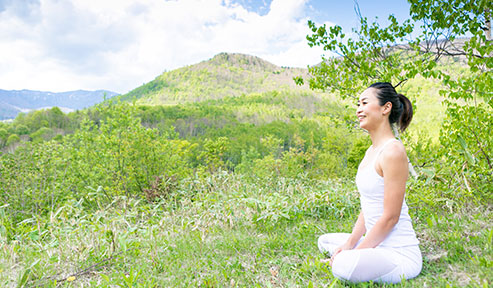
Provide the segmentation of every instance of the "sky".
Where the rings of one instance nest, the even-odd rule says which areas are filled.
[[[358,23],[353,0],[0,0],[0,90],[20,90],[25,89],[58,92],[82,89],[89,90],[105,89],[119,93],[125,93],[152,80],[163,72],[198,63],[211,58],[220,52],[241,53],[257,56],[279,66],[302,67],[319,63],[324,52],[319,48],[310,48],[307,44],[306,35],[310,33],[306,21],[311,20],[318,24],[339,25],[348,34]],[[392,13],[401,21],[408,18],[409,4],[404,0],[357,0],[361,14],[372,20],[378,17],[382,22]]]

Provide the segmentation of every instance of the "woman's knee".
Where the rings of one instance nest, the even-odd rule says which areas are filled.
[[[320,235],[317,242],[320,252],[325,253],[330,252],[329,246],[325,238],[327,237],[324,235]]]
[[[351,253],[350,254],[351,250],[347,250],[339,253],[334,259],[332,265],[332,272],[335,277],[343,280],[352,281],[354,280],[352,276],[353,276],[354,269],[356,265],[359,260],[359,254],[355,253]]]
[[[348,238],[350,234],[346,233],[330,233],[319,236],[318,241],[317,240],[319,250],[323,253],[327,253],[332,254],[336,248],[340,246],[347,241],[347,237]]]

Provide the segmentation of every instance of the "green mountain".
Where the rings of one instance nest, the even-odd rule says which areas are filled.
[[[139,87],[120,97],[122,101],[134,101],[140,105],[157,105],[198,104],[224,108],[233,113],[238,121],[259,124],[278,120],[287,121],[294,115],[309,118],[317,114],[345,110],[350,113],[355,109],[354,100],[348,99],[344,101],[330,94],[317,91],[310,90],[308,85],[298,86],[294,83],[293,77],[301,76],[305,79],[309,78],[308,69],[298,68],[280,67],[258,57],[242,54],[221,53],[208,60],[163,73],[150,82]],[[410,98],[413,102],[415,113],[410,133],[425,134],[435,139],[438,137],[440,123],[444,116],[444,109],[438,92],[441,88],[441,84],[436,81],[417,77],[406,82],[400,86],[399,91]],[[466,69],[460,59],[451,57],[446,57],[438,64],[442,70],[455,71],[458,75]],[[433,123],[431,128],[429,123]]]
[[[137,98],[137,103],[154,105],[165,104],[176,104],[190,102],[196,102],[254,93],[260,93],[274,90],[281,91],[309,91],[308,87],[296,86],[293,80],[293,76],[307,76],[307,69],[297,68],[280,67],[254,56],[239,54],[220,53],[209,60],[163,73],[150,82],[139,87],[120,97],[123,101],[130,101]]]

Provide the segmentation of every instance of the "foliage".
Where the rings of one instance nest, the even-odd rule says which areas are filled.
[[[161,135],[154,129],[143,127],[136,115],[136,107],[126,104],[118,104],[107,108],[102,106],[98,108],[104,116],[98,125],[90,122],[84,122],[79,132],[64,139],[72,149],[70,161],[78,172],[78,183],[75,184],[76,190],[83,190],[87,187],[102,187],[103,191],[109,190],[111,194],[131,196],[141,194],[143,188],[147,187],[156,176],[160,176],[164,173],[181,177],[186,177],[190,172],[187,164],[182,157],[190,147],[190,142],[179,140],[168,140],[166,134]]]
[[[482,196],[485,201],[491,201],[493,188],[493,165],[491,157],[493,156],[493,144],[492,129],[489,123],[493,123],[492,108],[483,103],[475,105],[466,105],[450,104],[447,113],[440,141],[443,145],[441,153],[444,162],[450,163],[448,167],[444,167],[443,175],[445,179],[458,179],[462,189]]]
[[[149,106],[111,101],[86,110],[65,114],[56,108],[19,115],[12,123],[0,123],[0,239],[0,286],[22,286],[173,287],[178,286],[245,287],[344,287],[350,284],[334,279],[316,247],[316,236],[329,231],[349,232],[359,211],[359,202],[352,179],[369,143],[368,136],[355,127],[349,100],[370,82],[379,79],[395,82],[412,76],[400,89],[411,98],[417,109],[410,132],[402,137],[419,175],[409,182],[406,198],[424,254],[424,270],[417,279],[402,282],[402,287],[487,286],[492,277],[491,174],[491,48],[468,18],[483,20],[477,12],[484,8],[483,2],[456,4],[467,13],[463,15],[445,3],[411,1],[412,17],[423,20],[425,36],[431,37],[430,31],[450,28],[453,33],[472,32],[472,37],[464,41],[460,55],[446,55],[446,45],[427,50],[425,37],[409,45],[394,46],[395,42],[405,40],[414,23],[408,21],[400,25],[391,17],[389,26],[383,29],[362,17],[362,29],[356,32],[359,38],[346,41],[341,29],[312,26],[311,44],[333,49],[344,57],[331,59],[312,69],[311,87],[337,92],[343,99],[336,100],[327,94],[279,88],[277,77],[291,78],[293,70],[277,67],[254,57],[222,54],[204,63],[165,73],[127,96],[141,96],[153,103],[163,100],[180,105]],[[440,8],[444,15],[427,12],[430,7]],[[457,27],[446,26],[455,16],[458,20]],[[372,283],[364,283],[361,287],[378,287]]]
[[[183,179],[167,197],[153,202],[118,196],[108,203],[101,197],[95,197],[92,210],[82,204],[85,200],[74,199],[42,216],[36,215],[29,216],[12,231],[10,241],[6,241],[5,223],[7,214],[4,206],[0,206],[0,244],[0,286],[85,287],[192,287],[201,286],[230,287],[394,287],[395,285],[368,283],[357,285],[335,280],[316,246],[317,236],[328,231],[349,232],[359,210],[358,197],[353,184],[345,181],[280,178],[250,181],[241,175],[222,171],[208,177]],[[403,282],[400,287],[487,287],[491,278],[492,250],[491,209],[481,209],[472,205],[451,205],[449,213],[437,213],[442,200],[433,198],[436,192],[431,186],[412,180],[409,204],[420,237],[424,260],[423,272],[415,279]]]
[[[59,135],[71,134],[77,129],[82,117],[81,113],[77,112],[69,114],[64,114],[57,106],[50,109],[38,110],[27,113],[19,113],[12,123],[2,125],[0,129],[0,147],[7,151],[12,144],[21,141],[9,141],[7,140],[11,135],[24,136],[22,140],[34,141],[35,142],[48,141]]]
[[[20,141],[20,137],[16,134],[12,134],[7,138],[6,145],[9,146]]]
[[[163,73],[151,81],[119,97],[122,101],[135,100],[142,105],[161,105],[178,104],[211,100],[265,92],[276,90],[281,91],[303,91],[312,94],[308,89],[295,86],[292,82],[292,77],[297,74],[306,74],[306,69],[279,67],[257,57],[240,54],[221,53],[206,61]]]
[[[491,194],[493,179],[492,146],[493,138],[490,125],[493,111],[493,77],[491,72],[493,67],[493,47],[491,39],[491,25],[490,1],[455,1],[443,3],[411,1],[411,17],[415,20],[423,20],[424,39],[429,39],[438,35],[444,35],[445,39],[435,58],[445,54],[464,56],[469,67],[469,73],[456,77],[444,71],[438,71],[437,77],[442,80],[446,88],[439,93],[446,98],[447,112],[447,117],[442,129],[440,139],[443,144],[440,155],[445,158],[449,168],[454,169],[455,174],[446,168],[445,172],[460,181],[464,178],[465,189],[484,195],[485,199],[491,199]],[[459,36],[469,34],[473,35],[463,45],[460,49],[452,49],[453,41]],[[467,183],[476,183],[471,186]]]
[[[331,51],[342,57],[323,58],[322,64],[310,68],[310,72],[313,76],[309,83],[312,89],[328,90],[332,92],[336,92],[343,98],[356,98],[362,89],[368,87],[368,83],[379,81],[397,82],[415,75],[417,70],[411,70],[403,76],[402,71],[409,68],[409,63],[405,59],[417,59],[413,64],[420,63],[421,58],[418,54],[396,53],[394,43],[404,40],[407,35],[413,31],[413,25],[407,20],[403,25],[399,25],[395,17],[391,14],[388,19],[391,23],[388,27],[382,28],[376,23],[368,24],[368,18],[361,17],[361,29],[351,31],[357,36],[347,39],[340,26],[332,26],[327,28],[325,24],[319,27],[315,26],[314,22],[310,21],[307,23],[314,34],[306,36],[310,46],[322,46],[325,51]]]
[[[64,137],[63,141],[29,142],[20,145],[14,152],[1,155],[0,162],[1,203],[9,203],[7,210],[13,219],[22,219],[32,214],[43,215],[50,209],[54,209],[73,199],[85,199],[83,204],[90,206],[94,193],[104,197],[110,202],[114,196],[122,195],[136,197],[144,197],[144,189],[150,187],[156,177],[166,176],[175,179],[181,179],[189,176],[192,172],[189,164],[183,156],[189,152],[191,144],[184,140],[169,140],[166,134],[160,135],[156,130],[143,127],[136,115],[136,107],[126,104],[121,104],[108,107],[101,106],[97,108],[104,112],[105,118],[98,124],[85,119],[79,132]],[[167,183],[172,186],[176,183]]]
[[[488,199],[492,188],[493,179],[492,152],[491,116],[493,112],[493,104],[491,88],[493,83],[491,71],[493,66],[492,53],[492,43],[483,30],[488,31],[491,18],[489,1],[410,1],[411,5],[410,11],[413,22],[409,19],[400,25],[391,14],[388,19],[390,24],[384,28],[375,22],[370,25],[366,17],[360,17],[361,28],[353,30],[354,37],[347,39],[340,26],[328,27],[324,25],[317,27],[310,20],[309,25],[313,33],[307,36],[310,46],[322,46],[324,50],[339,54],[339,58],[323,59],[323,64],[309,68],[313,76],[310,80],[310,86],[314,89],[337,91],[342,98],[353,97],[373,82],[384,81],[395,83],[419,76],[441,80],[443,87],[440,92],[447,107],[447,116],[441,127],[440,138],[441,146],[435,152],[432,162],[442,175],[457,183],[466,183],[461,189],[472,190]],[[443,68],[444,56],[460,57],[455,61],[467,61],[468,68],[466,73],[458,74]],[[421,23],[423,33],[406,45],[401,44],[412,36],[413,27]],[[465,41],[457,38],[472,35]],[[417,101],[414,95],[410,95],[413,102]],[[423,159],[417,159],[418,162],[428,162]],[[297,82],[304,82],[299,77]]]

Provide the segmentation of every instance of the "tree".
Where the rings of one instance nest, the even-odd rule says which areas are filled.
[[[0,128],[0,147],[3,147],[6,143],[7,139],[9,135],[8,131],[4,128]]]
[[[48,120],[50,127],[63,128],[61,129],[65,128],[66,124],[66,118],[65,114],[61,111],[61,109],[57,107],[54,107],[46,111]]]
[[[492,73],[493,62],[492,57],[493,47],[491,39],[491,2],[487,0],[453,0],[449,1],[409,0],[411,18],[399,24],[393,14],[388,17],[390,24],[386,27],[382,27],[376,22],[371,23],[359,13],[361,27],[353,30],[355,37],[347,39],[340,26],[328,27],[324,25],[318,27],[310,20],[308,24],[313,33],[307,36],[309,46],[322,46],[325,51],[333,52],[341,57],[323,58],[322,64],[309,68],[311,78],[309,82],[311,89],[320,89],[338,93],[343,98],[354,97],[371,83],[377,81],[387,81],[395,83],[419,76],[441,80],[445,88],[440,92],[447,107],[447,115],[441,130],[440,140],[442,145],[434,156],[437,161],[444,161],[448,164],[439,166],[448,176],[461,181],[443,181],[450,183],[462,183],[464,189],[478,191],[485,197],[491,197],[493,178],[493,138],[491,128],[493,122]],[[468,69],[467,73],[458,76],[436,66],[447,56],[454,56],[467,63]],[[418,37],[412,38],[412,32],[418,24],[422,32]],[[297,83],[303,83],[303,79],[296,78]]]
[[[6,146],[9,146],[20,141],[20,137],[16,134],[11,134],[8,138],[6,144]]]
[[[20,124],[22,125],[17,125],[15,129],[16,129],[17,134],[21,135],[25,135],[30,133],[29,129],[26,125]]]
[[[30,134],[30,136],[33,142],[40,142],[49,140],[55,136],[53,130],[53,129],[46,127],[42,127]]]

